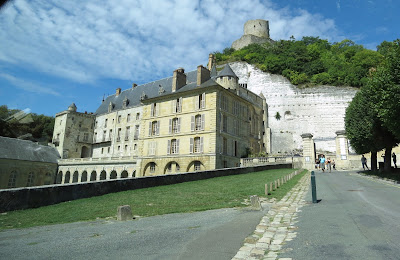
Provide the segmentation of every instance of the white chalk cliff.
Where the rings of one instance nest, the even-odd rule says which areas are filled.
[[[229,64],[239,79],[239,83],[247,83],[247,88],[257,94],[261,93],[265,96],[268,107],[268,125],[271,129],[271,152],[275,154],[282,153],[291,153],[298,149],[302,149],[301,133],[310,133],[314,135],[314,139],[317,151],[335,151],[335,131],[344,130],[344,122],[345,110],[357,91],[357,88],[349,87],[321,86],[301,89],[296,86],[291,84],[289,80],[282,76],[263,72],[254,66],[244,62],[235,62]],[[277,112],[281,115],[280,121],[275,118]]]

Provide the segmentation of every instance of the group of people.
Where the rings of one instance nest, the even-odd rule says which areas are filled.
[[[326,160],[325,155],[321,155],[320,157],[315,160],[315,169],[321,169],[324,173],[325,171],[325,166],[327,171],[331,172],[332,168],[335,170],[336,170],[335,166],[336,167],[334,159],[331,160],[329,157]]]
[[[364,171],[366,167],[367,170],[369,170],[368,166],[367,165],[367,160],[364,156],[363,154],[361,160],[361,161],[363,169]],[[392,156],[393,162],[395,166],[396,169],[397,167],[396,161],[397,162],[396,158],[396,154],[393,152]],[[381,156],[384,158],[385,161],[384,155]]]

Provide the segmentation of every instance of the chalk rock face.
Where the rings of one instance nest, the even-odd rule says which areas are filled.
[[[357,88],[349,87],[321,86],[301,89],[291,84],[289,80],[282,76],[263,72],[252,65],[242,62],[236,62],[229,65],[239,78],[239,83],[247,83],[247,88],[257,94],[261,93],[265,96],[268,107],[268,125],[271,129],[271,152],[275,154],[280,153],[290,153],[297,149],[302,149],[302,139],[300,135],[304,133],[313,133],[317,151],[324,151],[335,152],[336,148],[335,142],[336,132],[345,128],[344,124],[345,110],[357,91]],[[280,119],[275,116],[279,113]]]

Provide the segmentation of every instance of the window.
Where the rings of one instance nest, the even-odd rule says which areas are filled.
[[[134,136],[134,140],[137,140],[139,136],[139,125],[136,125],[135,128]]]
[[[101,154],[105,153],[104,152],[104,148],[101,148]]]
[[[60,120],[60,125],[62,125],[62,120]]]
[[[179,133],[180,131],[180,118],[174,118],[169,120],[169,131],[170,135],[172,133]]]
[[[127,122],[130,122],[131,114],[128,114],[127,117]]]
[[[233,101],[233,106],[232,111],[233,109],[232,113],[237,116],[240,116],[240,103],[237,101]]]
[[[93,139],[94,144],[97,140],[97,132],[95,132],[93,138]]]
[[[226,115],[223,115],[222,118],[222,130],[223,132],[227,132],[228,126],[228,119]]]
[[[168,140],[167,149],[167,154],[179,154],[179,140],[175,139],[171,139],[173,140]]]
[[[156,142],[154,141],[153,141],[149,142],[148,156],[149,155],[155,155],[156,153]]]
[[[128,141],[129,139],[130,131],[130,127],[128,127],[130,126],[126,127],[125,137],[125,141]]]
[[[233,119],[233,134],[239,136],[239,129],[240,131],[239,121],[237,119]]]
[[[104,127],[108,127],[107,126],[108,119],[105,119],[105,122]]]
[[[239,142],[235,141],[233,143],[233,156],[237,157],[238,155],[238,143]]]
[[[117,141],[118,143],[121,139],[121,133],[122,129],[120,128],[118,128],[117,137]]]
[[[200,171],[201,169],[201,165],[200,161],[195,161],[194,164],[194,171]]]
[[[120,151],[121,146],[119,144],[118,147],[118,151]]]
[[[160,105],[156,103],[152,103],[151,106],[151,116],[154,117],[159,115],[159,109]]]
[[[203,137],[196,137],[194,138],[190,138],[190,153],[202,153],[203,151]]]
[[[121,123],[121,115],[119,115],[117,119],[117,123]]]
[[[223,154],[227,155],[228,150],[227,147],[228,147],[227,140],[226,138],[223,138]]]
[[[8,186],[8,188],[15,188],[16,186],[16,180],[17,174],[14,170],[9,177]]]
[[[134,144],[134,146],[133,150],[136,151],[137,149],[137,144]]]
[[[228,111],[228,97],[227,97],[223,95],[221,97],[221,109],[226,110],[224,111]]]
[[[205,109],[205,93],[203,93],[195,97],[195,110],[204,109]]]
[[[104,142],[106,139],[106,130],[103,131],[103,136],[102,141]]]
[[[124,151],[127,152],[128,150],[128,145],[125,145],[124,147]]]
[[[34,178],[35,176],[33,172],[30,172],[28,176],[27,185],[25,186],[29,187],[34,185]]]
[[[182,97],[181,97],[177,99],[172,101],[173,106],[172,107],[172,111],[173,113],[177,113],[182,111]]]
[[[110,129],[109,132],[109,136],[108,140],[111,141],[112,141],[112,129]]]
[[[153,162],[151,162],[149,167],[150,169],[150,173],[154,173],[155,172],[156,164]]]
[[[152,136],[159,135],[160,123],[160,121],[152,121],[154,122],[149,122],[149,136]]]
[[[78,133],[76,141],[77,139],[78,143],[80,139],[80,135]]]
[[[140,118],[140,113],[137,113],[136,116],[136,120],[139,120]]]
[[[83,141],[88,142],[89,136],[89,134],[88,133],[84,133]]]
[[[205,114],[201,114],[201,115],[192,116],[191,119],[191,130],[193,131],[197,131],[204,130],[205,120]]]
[[[107,148],[107,153],[110,153],[110,147]]]

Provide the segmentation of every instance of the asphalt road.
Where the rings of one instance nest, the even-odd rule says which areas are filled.
[[[318,203],[304,206],[299,214],[297,235],[295,239],[286,243],[283,248],[284,253],[278,256],[282,258],[286,257],[301,260],[305,259],[309,260],[316,259],[320,260],[331,259],[361,259],[365,260],[392,259],[400,259],[400,186],[361,176],[353,172],[336,172],[330,173],[316,172],[317,194],[317,199],[322,200]],[[305,200],[311,201],[311,188]]]
[[[163,215],[122,222],[111,220],[104,220],[38,227],[19,230],[7,230],[0,233],[0,259],[148,259],[231,259],[237,252],[242,245],[244,238],[253,233],[260,220],[268,211],[268,206],[262,211],[253,211],[246,209],[224,209],[193,213]]]

